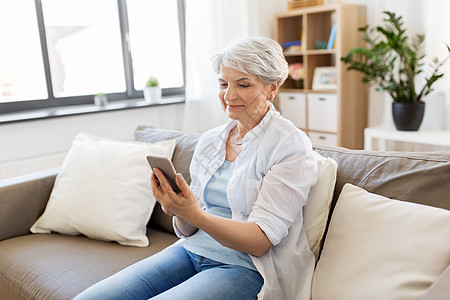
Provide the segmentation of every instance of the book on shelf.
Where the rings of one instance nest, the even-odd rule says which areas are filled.
[[[299,40],[295,40],[297,41],[291,41],[283,42],[282,46],[284,47],[282,48],[287,48],[293,46],[301,46],[301,41]]]
[[[284,50],[284,54],[287,55],[295,55],[302,51],[303,49],[301,40],[295,40],[297,41],[292,41],[284,42],[282,45]]]
[[[336,35],[337,29],[337,24],[333,24],[331,29],[330,34],[327,45],[327,49],[333,49],[334,47]]]

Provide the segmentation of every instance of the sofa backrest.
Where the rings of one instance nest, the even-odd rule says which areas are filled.
[[[176,140],[176,147],[173,154],[172,161],[177,172],[181,173],[188,183],[190,183],[190,178],[189,169],[195,147],[201,134],[195,133],[189,133],[173,130],[161,129],[145,126],[140,126],[135,129],[134,136],[135,141],[154,143],[166,140]]]
[[[323,156],[333,158],[338,164],[337,179],[332,207],[334,206],[345,183],[351,183],[373,193],[399,200],[422,204],[450,210],[450,152],[407,152],[351,150],[342,148],[315,146],[314,150]]]
[[[450,152],[433,152],[421,153],[399,152],[384,152],[357,150],[350,150],[343,148],[318,146],[314,146],[314,150],[325,157],[332,157],[338,164],[337,179],[332,206],[332,210],[335,205],[339,195],[345,183],[351,183],[373,193],[400,200],[433,206],[450,210],[450,160]],[[140,126],[135,130],[134,139],[140,141],[154,143],[162,140],[175,139],[177,143],[173,157],[173,162],[176,169],[190,182],[189,167],[195,147],[201,134],[191,133]],[[173,233],[171,218],[165,215],[157,205],[149,224],[163,230]]]

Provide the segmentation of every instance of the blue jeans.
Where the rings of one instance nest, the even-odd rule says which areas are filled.
[[[182,245],[176,244],[115,274],[108,278],[90,287],[77,296],[75,300],[93,299],[97,300],[102,299],[108,300],[115,299],[146,299],[150,298],[157,299],[193,299],[197,300],[204,299],[255,299],[263,284],[263,278],[258,272],[241,266],[225,264],[202,257],[185,250]]]

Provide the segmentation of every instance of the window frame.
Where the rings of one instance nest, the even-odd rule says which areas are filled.
[[[41,0],[34,0],[37,17],[37,24],[41,46],[42,58],[44,67],[48,98],[44,99],[26,100],[0,103],[0,114],[16,113],[25,112],[36,110],[61,108],[70,106],[94,104],[94,94],[90,95],[63,97],[55,97],[53,93],[53,88],[51,76],[43,12]],[[107,94],[109,102],[130,100],[132,99],[143,98],[143,91],[134,89],[133,70],[132,59],[129,44],[129,30],[126,0],[117,0],[119,19],[120,32],[122,44],[122,49],[126,86],[126,91],[122,93],[111,93]],[[177,0],[179,32],[180,34],[181,56],[183,81],[184,83],[182,87],[174,88],[162,88],[162,96],[184,96],[186,83],[186,64],[185,41],[185,13],[184,0]]]

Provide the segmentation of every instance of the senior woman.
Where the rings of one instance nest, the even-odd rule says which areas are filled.
[[[258,294],[262,299],[309,299],[315,257],[310,250],[303,225],[302,208],[307,202],[309,191],[317,180],[317,163],[313,157],[311,143],[305,134],[278,113],[271,103],[287,76],[288,66],[280,46],[273,40],[261,37],[239,39],[213,58],[213,64],[218,76],[220,102],[229,120],[226,124],[211,130],[202,135],[195,150],[190,170],[192,181],[190,187],[179,173],[175,179],[182,193],[175,193],[160,170],[156,169],[150,178],[154,196],[162,206],[165,213],[173,216],[174,231],[183,240],[155,255],[135,264],[90,288],[80,295],[79,299],[144,299],[153,297],[157,299],[256,299]]]

